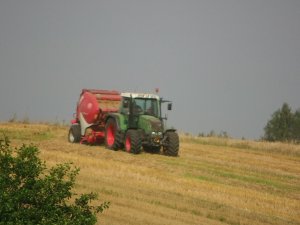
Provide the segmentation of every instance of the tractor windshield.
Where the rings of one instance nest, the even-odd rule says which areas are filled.
[[[135,114],[139,114],[150,115],[158,118],[160,116],[159,113],[160,112],[158,106],[159,106],[158,101],[157,99],[143,98],[135,98],[133,102],[133,110]]]

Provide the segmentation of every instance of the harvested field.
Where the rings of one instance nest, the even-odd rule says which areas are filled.
[[[300,224],[300,146],[291,144],[258,142],[227,139],[209,138],[198,138],[181,135],[180,140],[180,156],[175,158],[158,154],[142,153],[138,155],[129,154],[120,150],[116,151],[107,150],[104,146],[92,146],[67,143],[68,127],[42,124],[0,123],[0,133],[5,133],[11,140],[13,146],[19,146],[24,143],[37,145],[41,151],[40,156],[50,166],[64,162],[73,162],[75,166],[80,168],[80,173],[77,179],[76,192],[99,192],[99,202],[110,201],[112,206],[99,216],[98,224],[123,224],[175,225],[184,224],[226,224],[239,225],[246,224]]]

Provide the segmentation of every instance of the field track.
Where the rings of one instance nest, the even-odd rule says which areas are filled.
[[[227,139],[209,138],[200,138],[185,136],[180,136],[180,156],[175,158],[158,154],[142,153],[138,155],[129,154],[120,150],[116,151],[107,150],[102,146],[92,146],[67,143],[67,137],[68,127],[43,124],[0,123],[0,133],[5,133],[11,140],[13,146],[32,143],[40,148],[40,157],[45,160],[48,167],[52,166],[58,163],[71,162],[80,169],[76,184],[76,192],[83,193],[94,191],[99,193],[99,202],[110,201],[112,206],[99,216],[98,224],[112,225],[141,224],[145,225],[222,224],[240,225],[245,224],[276,224],[280,225],[289,224],[293,225],[300,224],[300,146],[291,144],[258,142]]]

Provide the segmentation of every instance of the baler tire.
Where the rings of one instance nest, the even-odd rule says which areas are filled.
[[[68,139],[68,141],[71,143],[79,143],[81,139],[81,132],[80,125],[78,124],[74,124],[72,125],[71,126],[69,130]]]
[[[171,156],[178,156],[179,148],[179,137],[177,133],[172,131],[168,131],[170,132],[166,132],[166,145],[163,149],[164,155]]]
[[[114,119],[110,118],[107,122],[105,128],[105,146],[109,149],[114,150],[118,150],[122,145],[122,140],[120,132],[118,132],[117,127],[116,121]]]
[[[139,154],[141,152],[142,142],[140,134],[137,130],[128,130],[126,134],[125,141],[125,149],[128,153]]]

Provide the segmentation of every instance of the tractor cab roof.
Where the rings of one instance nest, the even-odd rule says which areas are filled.
[[[124,92],[126,93],[121,93],[121,96],[131,98],[129,97],[136,98],[151,99],[155,99],[160,100],[160,97],[158,95],[146,93],[136,93]]]

